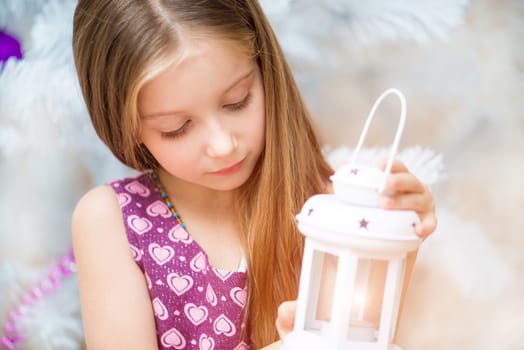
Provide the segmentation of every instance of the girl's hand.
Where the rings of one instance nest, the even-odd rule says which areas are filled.
[[[278,331],[280,338],[283,340],[287,334],[289,334],[293,329],[297,304],[296,299],[292,301],[286,301],[281,304],[278,309],[278,313],[276,323],[276,327]]]
[[[392,165],[391,173],[386,180],[386,185],[385,194],[381,197],[380,202],[381,207],[386,209],[411,210],[417,212],[420,218],[420,222],[415,227],[415,232],[422,238],[426,238],[435,231],[437,220],[435,213],[435,206],[433,197],[428,188],[417,179],[407,168],[402,162],[395,160]],[[379,168],[384,172],[387,162],[383,161],[379,164]]]
[[[278,311],[276,323],[276,327],[278,331],[281,340],[275,342],[266,346],[259,350],[280,350],[281,348],[282,342],[287,335],[293,330],[295,316],[296,310],[296,300],[292,301],[285,301],[279,306]]]

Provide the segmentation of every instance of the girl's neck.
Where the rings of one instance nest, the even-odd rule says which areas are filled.
[[[170,202],[172,202],[180,218],[179,222],[183,222],[190,235],[202,248],[206,253],[212,266],[233,272],[238,268],[242,253],[240,234],[238,223],[234,214],[233,207],[235,191],[220,191],[214,190],[186,182],[171,176],[160,169],[157,173]]]

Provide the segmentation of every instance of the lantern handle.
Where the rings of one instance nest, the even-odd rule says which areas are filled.
[[[386,175],[390,173],[393,161],[404,129],[406,118],[406,99],[402,92],[395,88],[391,88],[382,93],[382,94],[375,102],[369,114],[365,125],[360,137],[356,148],[351,159],[351,163],[355,163],[358,154],[362,146],[371,122],[378,107],[382,100],[390,94],[394,94],[398,96],[400,100],[401,107],[399,124],[395,136],[394,141],[391,147],[387,164],[385,170],[385,174],[383,182],[378,192],[382,192],[385,186]]]

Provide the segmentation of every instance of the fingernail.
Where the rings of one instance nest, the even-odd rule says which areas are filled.
[[[415,226],[415,232],[420,238],[424,239],[427,237],[424,237],[424,228],[422,224],[421,223],[417,223]]]

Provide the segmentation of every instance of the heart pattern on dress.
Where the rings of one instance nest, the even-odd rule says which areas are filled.
[[[125,193],[120,193],[117,195],[119,206],[122,208],[131,202],[131,197],[129,194]]]
[[[148,248],[149,253],[153,260],[159,265],[163,265],[173,258],[175,254],[174,249],[170,246],[165,246],[161,247],[159,244],[155,243],[151,243]]]
[[[159,200],[157,200],[148,206],[146,209],[147,214],[148,214],[153,217],[160,216],[165,217],[163,218],[168,218],[172,215],[170,210],[165,203]]]
[[[234,272],[220,269],[213,267],[212,269],[217,277],[218,277],[223,281],[225,282],[233,273]]]
[[[154,301],[152,302],[153,306],[154,314],[161,320],[166,320],[169,316],[168,311],[166,307],[158,297],[152,300]]]
[[[230,296],[233,301],[233,302],[242,308],[244,307],[246,302],[247,296],[247,291],[245,288],[233,287],[230,292]]]
[[[141,260],[142,256],[142,253],[138,248],[131,244],[129,244],[133,258],[137,262]]]
[[[233,336],[236,332],[236,328],[234,324],[223,314],[220,314],[215,320],[213,325],[215,333],[218,335],[223,334],[229,337]]]
[[[174,272],[167,275],[167,282],[170,288],[179,296],[183,295],[185,293],[189,290],[190,290],[193,285],[193,280],[191,276],[187,275],[181,276]]]
[[[148,231],[152,228],[152,223],[147,218],[143,218],[136,215],[129,215],[127,219],[127,223],[130,228],[135,232],[140,235],[141,235]]]
[[[208,309],[204,306],[196,306],[195,304],[191,303],[187,303],[184,308],[184,310],[185,314],[188,318],[194,325],[198,325],[205,321],[208,315]]]
[[[125,188],[129,193],[136,194],[143,197],[147,197],[149,196],[151,192],[150,191],[146,186],[139,182],[139,181],[136,180],[129,183],[125,186]]]
[[[168,348],[181,349],[185,348],[186,344],[186,341],[182,334],[175,328],[172,328],[167,331],[161,336],[161,341],[162,345]]]
[[[199,350],[213,350],[215,347],[215,342],[213,338],[209,337],[205,334],[201,334],[199,341]]]
[[[204,271],[206,267],[206,260],[205,256],[203,252],[199,252],[191,261],[190,263],[190,267],[193,271],[198,272]]]
[[[174,242],[182,242],[186,244],[188,244],[192,242],[192,238],[190,236],[184,229],[181,225],[178,224],[172,228],[169,232],[168,235],[169,239],[173,241]]]
[[[206,290],[206,299],[211,305],[216,306],[218,301],[217,298],[216,294],[210,284],[208,284]]]

